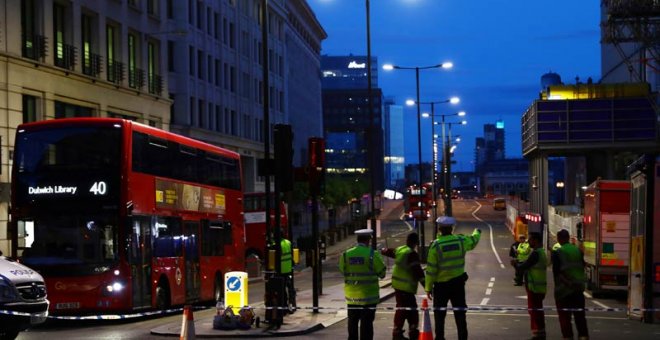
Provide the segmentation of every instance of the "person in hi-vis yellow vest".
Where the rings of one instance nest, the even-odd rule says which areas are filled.
[[[373,324],[376,306],[380,302],[379,287],[379,279],[385,278],[386,267],[380,253],[369,246],[373,231],[369,229],[361,229],[354,232],[357,236],[357,245],[343,252],[339,259],[339,269],[345,280],[344,289],[348,310],[348,340],[355,340],[359,339],[366,340],[373,339]]]

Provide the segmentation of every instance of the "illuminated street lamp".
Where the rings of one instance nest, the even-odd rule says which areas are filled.
[[[421,116],[425,118],[431,117],[432,137],[432,183],[434,211],[433,217],[434,225],[434,234],[437,229],[437,225],[435,225],[435,222],[437,218],[437,210],[436,169],[436,154],[435,131],[435,125],[437,122],[433,119],[436,117],[442,117],[443,139],[443,151],[444,149],[444,116],[465,116],[466,113],[463,111],[453,114],[439,115],[441,114],[435,115],[434,108],[435,104],[449,103],[456,104],[460,102],[460,99],[457,97],[453,97],[447,100],[430,102],[421,102],[420,104],[431,104],[431,114],[425,113]]]
[[[417,119],[418,141],[418,147],[419,187],[421,188],[423,182],[422,163],[421,138],[421,122],[420,99],[419,70],[439,68],[448,69],[453,68],[453,63],[449,62],[445,62],[443,63],[429,66],[417,67],[406,67],[389,64],[385,64],[383,67],[384,70],[392,70],[396,69],[407,70],[415,70],[416,80],[416,100],[412,103],[416,103],[417,109]],[[418,229],[420,236],[420,252],[423,260],[426,260],[425,243],[425,235],[423,221],[419,221]],[[448,101],[451,102],[453,98]],[[407,104],[411,102],[408,100]]]

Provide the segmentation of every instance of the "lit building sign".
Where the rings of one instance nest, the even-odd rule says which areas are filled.
[[[496,122],[496,128],[499,129],[504,129],[504,122],[500,120]]]
[[[348,66],[349,69],[359,69],[366,68],[366,63],[358,63],[355,61],[351,61]]]

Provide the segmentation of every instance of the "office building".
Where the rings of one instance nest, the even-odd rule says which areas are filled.
[[[321,62],[323,91],[323,115],[324,135],[326,139],[326,158],[328,174],[337,174],[357,180],[362,179],[368,181],[373,177],[375,190],[382,190],[384,183],[384,151],[382,113],[382,90],[377,87],[377,65],[376,57],[372,59],[372,90],[371,99],[369,98],[366,65],[366,57],[360,57],[352,56],[336,57],[322,56]],[[373,150],[369,150],[369,131],[374,131],[371,135]],[[373,156],[373,176],[369,176],[369,171]],[[373,122],[370,113],[370,99],[373,107]]]
[[[306,155],[306,136],[321,136],[320,73],[320,45],[326,34],[304,0],[269,0],[268,57],[264,60],[262,43],[261,2],[228,0],[218,1],[178,1],[168,0],[167,31],[186,33],[167,35],[167,50],[171,61],[168,65],[170,95],[174,102],[172,109],[172,131],[236,151],[241,155],[245,191],[264,191],[266,178],[257,175],[257,160],[264,158],[263,66],[267,64],[269,72],[268,90],[270,131],[275,124],[293,124],[296,164],[303,162],[302,155]],[[305,121],[300,122],[303,112]]]
[[[164,129],[169,129],[170,121],[169,108],[172,101],[168,98],[167,59],[164,21],[167,9],[161,7],[162,1],[112,1],[80,0],[63,2],[51,0],[5,0],[0,3],[0,41],[0,84],[0,146],[0,251],[10,255],[10,245],[7,232],[12,153],[16,129],[19,124],[41,120],[74,117],[116,117],[129,119]]]

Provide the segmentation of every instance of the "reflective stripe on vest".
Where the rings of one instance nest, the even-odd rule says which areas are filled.
[[[435,274],[435,282],[445,282],[451,279],[459,276],[464,273],[465,257],[466,252],[463,244],[464,240],[464,236],[447,235],[449,236],[442,236],[434,242],[435,250],[437,254],[437,272],[430,271],[427,273],[431,275]]]
[[[392,288],[402,291],[412,293],[416,293],[417,283],[414,279],[411,267],[408,263],[409,255],[414,251],[409,247],[406,244],[395,249],[395,263],[392,274]]]
[[[348,250],[342,254],[343,258],[344,274],[345,279],[344,290],[347,304],[362,305],[375,304],[380,301],[379,290],[379,280],[377,275],[374,271],[374,251],[371,247],[357,246]]]

